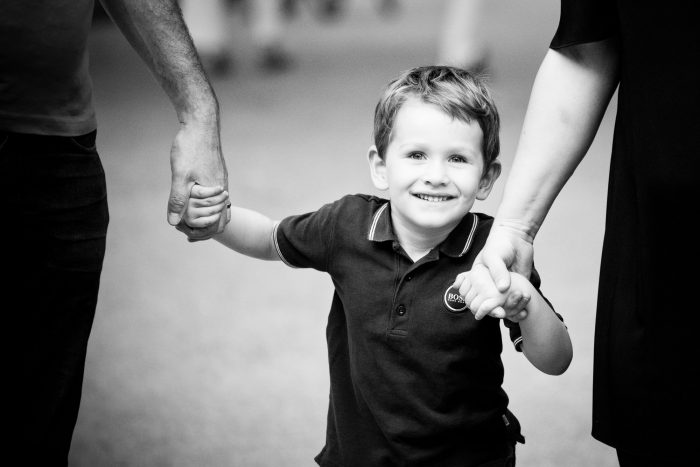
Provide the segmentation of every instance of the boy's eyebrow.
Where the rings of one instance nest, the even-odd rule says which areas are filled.
[[[400,149],[406,147],[420,146],[425,144],[425,142],[423,141],[410,141],[402,143],[398,146]]]
[[[453,152],[464,153],[468,155],[478,156],[480,151],[481,151],[481,147],[477,146],[472,147],[471,145],[468,146],[459,144],[454,146],[448,146],[448,152]],[[410,141],[403,143],[398,146],[399,149],[412,148],[416,147],[421,148],[427,143],[423,141],[418,140],[416,141]]]

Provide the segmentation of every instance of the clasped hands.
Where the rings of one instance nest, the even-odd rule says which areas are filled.
[[[186,234],[189,242],[194,242],[209,239],[214,235],[222,232],[225,226],[230,220],[230,208],[229,193],[219,186],[209,187],[193,184],[190,195],[183,211],[181,221],[176,225],[176,229]]]
[[[476,258],[471,270],[458,275],[454,284],[477,320],[487,316],[519,322],[527,317],[527,306],[531,298],[532,289],[529,279],[532,268],[533,250],[533,238],[524,224],[518,221],[504,220],[495,220],[486,243]]]
[[[531,298],[530,293],[521,284],[524,277],[517,273],[511,272],[510,285],[504,292],[500,291],[496,286],[489,270],[484,264],[478,263],[473,265],[471,270],[458,275],[453,287],[459,287],[459,293],[464,299],[469,309],[478,321],[486,316],[502,319],[508,319],[514,322],[518,322],[527,317],[526,307]]]
[[[181,124],[171,147],[170,158],[172,177],[170,194],[168,202],[168,222],[186,235],[190,242],[205,240],[223,231],[230,218],[226,208],[228,201],[228,176],[225,162],[221,149],[218,121],[218,111],[181,119]],[[201,220],[197,221],[186,214],[192,205],[192,201],[197,201],[197,207],[207,208]]]

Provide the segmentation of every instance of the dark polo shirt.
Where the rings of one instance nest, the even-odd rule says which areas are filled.
[[[517,346],[521,339],[519,326],[508,321],[486,318],[477,322],[462,300],[448,290],[457,275],[471,268],[475,256],[484,244],[493,220],[484,214],[469,213],[443,243],[415,263],[405,254],[393,232],[389,201],[368,195],[349,195],[312,213],[288,217],[281,221],[273,236],[282,261],[293,267],[308,267],[329,273],[336,287],[327,326],[330,375],[330,393],[326,445],[316,459],[319,465],[353,467],[395,466],[466,467],[504,456],[516,440],[523,442],[517,419],[507,410],[508,398],[501,386],[503,381],[501,322],[508,326],[510,338]],[[533,273],[533,284],[539,288],[539,278]]]

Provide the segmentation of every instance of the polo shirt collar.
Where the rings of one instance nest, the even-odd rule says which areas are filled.
[[[442,243],[438,246],[438,250],[442,253],[452,257],[460,257],[468,252],[472,244],[478,224],[478,216],[470,212],[459,223]],[[370,219],[370,223],[367,236],[368,240],[377,242],[398,241],[392,227],[390,211],[390,202],[385,202],[374,214]]]

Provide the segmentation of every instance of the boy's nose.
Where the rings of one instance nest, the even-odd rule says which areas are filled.
[[[442,161],[433,161],[426,166],[423,178],[425,182],[434,185],[444,185],[448,183],[447,173],[445,165]]]

